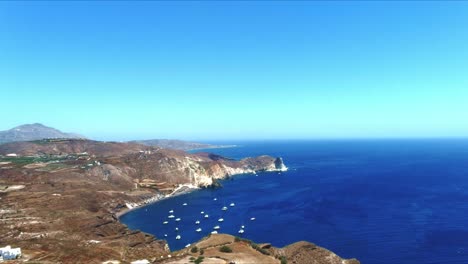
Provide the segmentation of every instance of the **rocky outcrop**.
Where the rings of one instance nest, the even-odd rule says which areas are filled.
[[[360,262],[356,259],[343,259],[332,252],[328,250],[318,246],[312,243],[301,241],[302,242],[297,242],[287,246],[281,249],[277,250],[280,253],[288,260],[288,263],[307,264],[359,264]]]
[[[233,259],[237,263],[250,263],[279,264],[283,263],[300,264],[359,264],[360,262],[355,259],[343,259],[332,252],[308,242],[300,242],[292,244],[283,248],[276,248],[269,243],[257,244],[249,240],[240,238],[225,234],[215,234],[204,238],[200,241],[195,243],[189,248],[175,252],[176,258],[165,255],[161,256],[159,260],[162,263],[190,263],[190,259],[196,259],[201,256],[198,252],[203,249],[204,262],[224,264],[232,263]],[[220,247],[228,247],[232,252],[221,252]],[[196,247],[197,250],[191,250]]]

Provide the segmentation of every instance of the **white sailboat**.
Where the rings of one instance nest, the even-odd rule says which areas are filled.
[[[175,216],[173,215],[169,215],[168,218],[175,218]]]
[[[231,203],[230,206],[233,207],[235,206],[235,203]]]
[[[243,228],[242,230],[241,228],[238,232],[239,234],[243,234],[244,232]]]
[[[219,233],[215,230],[216,231],[212,231],[211,234],[217,234]]]
[[[198,225],[199,223],[200,225],[200,221],[198,220],[194,223]]]
[[[215,226],[213,229],[217,230],[220,229],[220,226]]]
[[[206,213],[204,217],[207,218],[210,216],[207,214]]]
[[[179,222],[181,219],[182,218],[179,218],[175,219],[175,221]]]
[[[180,240],[181,238],[180,234],[179,236],[178,234],[176,237],[176,240]]]
[[[196,229],[196,232],[201,232],[202,230],[203,229],[200,228]]]
[[[223,222],[224,220],[225,219],[222,218],[218,219],[218,222]]]
[[[164,225],[169,223],[167,222],[169,221],[164,221],[163,223]]]

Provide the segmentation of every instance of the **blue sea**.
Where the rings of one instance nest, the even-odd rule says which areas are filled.
[[[225,142],[239,145],[235,148],[211,149],[212,152],[237,159],[265,154],[282,157],[289,170],[283,173],[263,173],[238,176],[222,182],[223,188],[201,190],[162,201],[133,211],[123,216],[121,220],[131,228],[141,230],[167,240],[171,249],[176,250],[196,241],[211,232],[216,225],[220,225],[220,232],[237,235],[241,225],[245,225],[245,232],[242,236],[257,242],[269,242],[279,247],[301,240],[309,241],[326,248],[345,258],[358,258],[363,263],[377,264],[454,263],[468,263],[468,139],[436,139],[418,140],[402,139],[395,140],[274,141],[256,142]],[[180,222],[167,218],[171,209]],[[208,219],[202,218],[201,210],[210,215]],[[174,239],[178,233],[182,236],[180,240]],[[201,220],[201,225],[195,225],[195,220]],[[229,207],[227,211],[220,210],[224,206]],[[223,218],[224,222],[218,223],[218,218]],[[194,232],[200,226],[202,232]],[[170,224],[162,225],[168,219]],[[235,207],[228,206],[233,202]]]

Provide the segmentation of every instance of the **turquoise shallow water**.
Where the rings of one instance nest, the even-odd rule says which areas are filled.
[[[364,263],[468,263],[468,140],[370,140],[344,141],[312,141],[226,142],[241,145],[235,148],[215,149],[209,151],[235,158],[265,154],[282,157],[290,170],[284,173],[260,173],[256,176],[242,175],[223,182],[223,188],[214,190],[206,189],[165,200],[131,212],[120,219],[131,228],[143,230],[163,239],[165,233],[171,249],[179,249],[210,233],[215,225],[220,225],[220,232],[237,235],[241,225],[245,225],[244,237],[260,242],[271,242],[277,247],[301,240],[307,240],[329,249],[344,257],[356,257]],[[180,223],[167,218],[171,209],[175,210],[174,215],[181,218]],[[202,217],[199,211],[204,211],[211,216],[207,219]],[[230,209],[224,212],[220,209],[225,205]],[[194,230],[199,227],[203,229],[199,234]],[[174,239],[178,233],[182,236],[180,240]],[[201,221],[200,226],[195,225],[196,219]],[[221,216],[225,222],[216,222]],[[234,207],[228,206],[232,202],[236,203]],[[167,219],[170,224],[162,225]]]

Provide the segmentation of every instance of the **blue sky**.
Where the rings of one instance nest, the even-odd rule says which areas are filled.
[[[40,122],[63,130],[81,133],[92,138],[117,140],[151,138],[174,138],[203,140],[244,139],[419,137],[455,137],[468,136],[468,2],[369,2],[305,2],[260,2],[182,2],[121,2],[13,2],[0,2],[0,88],[2,112],[0,131],[24,123]]]

